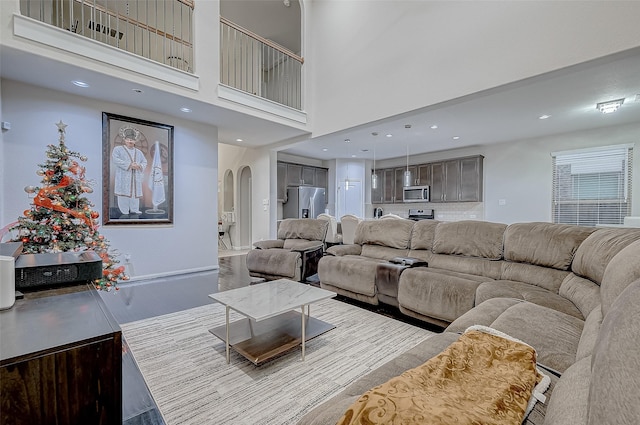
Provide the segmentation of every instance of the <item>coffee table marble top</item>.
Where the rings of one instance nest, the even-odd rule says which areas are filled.
[[[309,285],[286,279],[279,279],[241,288],[210,294],[210,298],[256,321],[263,320],[321,300],[331,298],[337,295],[336,293]]]

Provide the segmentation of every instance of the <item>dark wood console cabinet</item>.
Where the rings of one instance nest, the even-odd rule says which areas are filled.
[[[27,293],[24,299],[18,300],[11,309],[0,311],[0,425],[93,424],[122,424],[122,347],[121,330],[95,289],[89,285],[81,285],[76,292],[49,296],[31,296]]]

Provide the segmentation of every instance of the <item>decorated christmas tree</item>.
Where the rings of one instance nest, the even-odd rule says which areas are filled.
[[[65,144],[65,124],[61,121],[57,124],[59,135],[59,142],[57,146],[52,144],[48,145],[46,154],[47,158],[36,173],[42,177],[41,186],[26,186],[25,191],[30,194],[34,194],[31,209],[24,211],[24,216],[18,218],[18,223],[10,229],[15,238],[11,241],[23,242],[23,253],[27,254],[48,253],[93,250],[101,257],[103,266],[103,277],[94,282],[97,289],[110,291],[117,288],[118,280],[127,280],[124,266],[118,266],[117,252],[111,250],[108,241],[97,230],[99,213],[92,209],[93,205],[84,194],[93,192],[92,185],[85,177],[85,168],[80,165],[78,161],[84,162],[88,159],[79,153],[70,151]]]

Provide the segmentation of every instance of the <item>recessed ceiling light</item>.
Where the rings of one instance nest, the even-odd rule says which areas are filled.
[[[411,124],[405,124],[405,128],[409,129],[413,126]]]
[[[354,154],[352,154],[351,157],[354,158],[357,156]]]
[[[361,152],[367,152],[370,150],[366,149],[361,149]]]
[[[236,142],[243,142],[243,139],[239,138],[238,139],[237,137]]]
[[[380,133],[376,132],[373,132],[371,134],[374,136],[376,136]],[[640,95],[638,95],[639,96],[640,98]]]
[[[438,125],[435,125],[435,124],[429,127],[432,129],[437,129],[438,127]]]
[[[132,91],[134,91],[134,92],[139,94],[143,93],[143,90],[137,88],[133,88]]]
[[[322,148],[323,153],[324,152],[327,152],[328,150],[328,148]]]
[[[88,88],[89,86],[89,84],[83,81],[77,80],[73,80],[72,83],[77,86],[80,87],[84,88]]]
[[[192,109],[186,107],[182,107],[179,109],[183,112],[188,113],[192,112]]]
[[[452,139],[454,140],[458,140],[461,138],[458,136],[453,136]]]
[[[394,135],[390,134],[386,134],[387,139],[388,138],[390,138]]]
[[[540,116],[539,115],[538,119],[543,120],[550,118],[552,116],[545,114],[544,114]]]
[[[620,99],[614,100],[613,101],[603,102],[597,103],[596,108],[601,112],[604,114],[607,114],[615,112],[619,109],[624,102],[624,98]]]
[[[352,141],[350,139],[346,139],[344,140],[346,143],[350,143]]]

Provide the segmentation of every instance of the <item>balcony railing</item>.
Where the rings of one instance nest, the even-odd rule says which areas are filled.
[[[43,22],[170,66],[184,71],[193,72],[192,67],[193,62],[192,29],[193,0],[137,0],[133,1],[111,0],[20,0],[21,14]]]
[[[221,83],[254,95],[297,109],[302,111],[301,76],[303,58],[275,43],[249,31],[226,19],[221,17],[221,56],[220,60],[221,68],[220,77]]]

